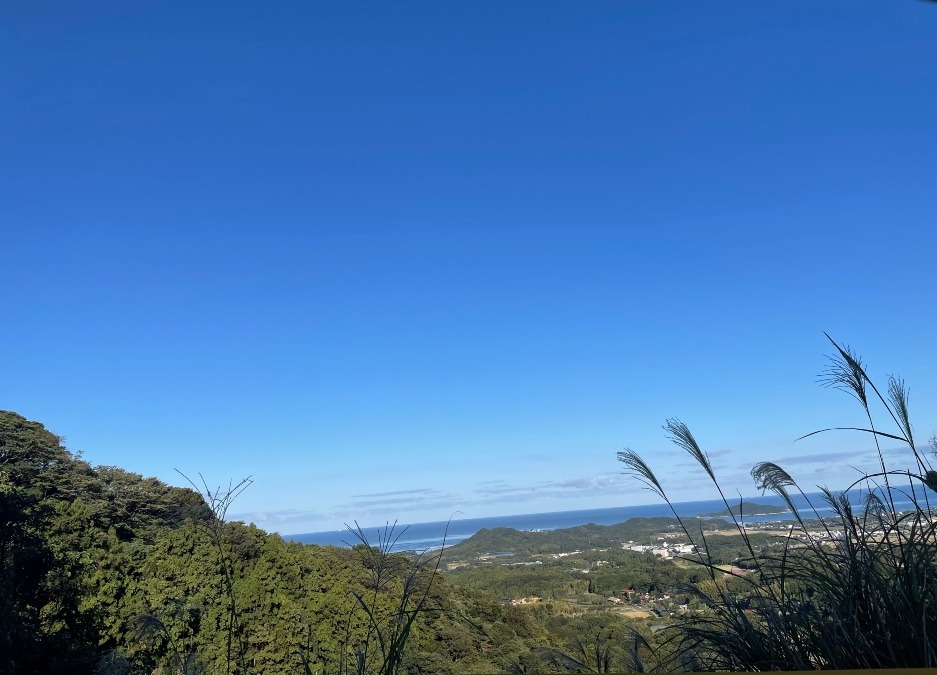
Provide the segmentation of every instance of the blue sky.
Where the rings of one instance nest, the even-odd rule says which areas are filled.
[[[842,486],[870,461],[868,438],[838,433],[792,442],[814,428],[862,423],[861,412],[847,396],[816,383],[830,349],[822,330],[863,353],[873,375],[903,374],[912,391],[912,412],[921,444],[937,431],[937,299],[935,201],[937,178],[937,25],[932,4],[921,2],[655,2],[298,3],[7,3],[0,13],[0,279],[4,292],[0,406],[44,423],[93,464],[116,465],[180,485],[175,468],[218,484],[252,475],[255,482],[234,507],[236,516],[285,533],[340,528],[344,522],[416,521],[647,503],[653,497],[622,476],[614,453],[626,446],[644,454],[679,500],[713,495],[665,438],[660,425],[674,415],[689,423],[729,487],[754,494],[746,468],[758,460],[779,460],[807,485]]]

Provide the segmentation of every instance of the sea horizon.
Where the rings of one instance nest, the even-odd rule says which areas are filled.
[[[625,522],[632,518],[673,517],[674,511],[682,518],[694,518],[719,512],[725,509],[725,503],[719,499],[673,502],[673,510],[665,503],[494,516],[413,523],[389,523],[385,526],[362,527],[360,531],[371,545],[378,545],[386,538],[390,551],[423,551],[456,545],[483,529],[508,528],[520,531],[549,531],[591,524],[602,525],[613,525]],[[343,529],[315,532],[281,535],[286,540],[323,546],[349,547],[362,543],[353,529]],[[792,495],[793,501],[805,519],[832,515],[833,511],[819,491],[802,495]],[[793,520],[793,513],[786,511],[772,514],[743,513],[743,522],[757,523]],[[785,505],[781,497],[773,494],[759,496],[745,496],[742,500],[776,508]],[[895,491],[895,509],[904,510],[914,508],[913,503],[904,492]],[[856,507],[861,507],[866,491],[855,489],[848,493],[849,501]],[[730,506],[736,507],[740,500],[729,500]]]

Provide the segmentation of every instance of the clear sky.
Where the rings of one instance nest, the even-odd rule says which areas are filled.
[[[174,468],[219,484],[251,475],[255,482],[234,506],[235,516],[284,533],[340,528],[344,522],[417,521],[648,503],[654,497],[621,475],[614,453],[626,446],[644,454],[678,499],[710,498],[713,493],[667,442],[660,424],[676,415],[692,428],[728,486],[755,495],[747,470],[756,460],[779,460],[806,485],[842,486],[870,461],[870,439],[842,432],[793,442],[818,427],[861,424],[862,413],[847,396],[817,384],[830,348],[822,331],[856,348],[882,382],[894,371],[907,379],[920,444],[937,431],[937,20],[937,6],[920,1],[651,2],[121,2],[7,2],[0,7],[0,359],[0,406],[42,422],[88,460],[183,484]]]

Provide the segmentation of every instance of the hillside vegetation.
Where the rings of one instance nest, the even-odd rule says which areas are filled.
[[[411,592],[408,612],[425,599],[405,639],[406,651],[392,664],[400,672],[487,672],[551,669],[559,657],[575,647],[579,612],[566,605],[523,607],[503,603],[500,580],[449,583],[424,562],[360,547],[348,549],[298,544],[239,522],[220,522],[203,495],[114,467],[94,467],[69,452],[55,434],[15,413],[0,410],[0,673],[325,673],[379,671],[387,664],[379,642],[391,633],[400,615],[400,598]],[[610,615],[604,631],[624,625],[622,619]],[[383,565],[383,578],[376,579],[375,566]]]
[[[724,502],[729,520],[666,518],[633,519],[617,526],[588,525],[549,532],[521,532],[504,528],[484,530],[448,550],[415,556],[389,553],[393,532],[350,549],[298,544],[224,517],[231,502],[248,483],[203,492],[170,486],[116,467],[94,467],[69,452],[53,433],[15,413],[0,410],[0,675],[29,673],[106,675],[224,673],[363,674],[367,673],[602,672],[645,670],[781,670],[937,667],[937,472],[914,442],[903,381],[891,377],[884,396],[871,381],[857,357],[839,345],[826,381],[849,392],[861,403],[868,427],[846,427],[872,437],[882,469],[846,487],[863,489],[865,504],[856,509],[844,494],[823,490],[823,500],[834,516],[823,518],[785,469],[765,461],[751,471],[758,485],[779,495],[795,520],[783,533],[749,527],[725,497],[708,457],[684,423],[670,419],[665,427],[671,439],[697,462]],[[639,455],[627,449],[618,455],[630,474],[670,504],[660,480]],[[878,441],[883,438],[905,442],[913,469],[889,469]],[[876,403],[895,427],[887,432],[875,427],[871,406]],[[912,500],[912,510],[896,509],[896,493]],[[795,492],[810,505],[799,510],[791,494]]]
[[[821,381],[852,396],[861,405],[861,425],[815,431],[806,436],[833,431],[850,431],[866,435],[875,451],[878,466],[838,493],[823,487],[820,503],[812,503],[795,480],[783,467],[769,461],[756,464],[750,473],[758,486],[781,497],[795,521],[782,548],[761,550],[739,517],[731,516],[743,548],[737,565],[727,568],[706,555],[715,541],[679,518],[681,531],[705,554],[700,567],[707,578],[690,589],[709,610],[682,617],[672,625],[669,652],[658,662],[662,667],[736,671],[937,667],[937,500],[937,473],[930,462],[932,454],[916,446],[909,414],[909,392],[902,379],[889,375],[887,388],[880,390],[855,352],[830,340],[835,349]],[[702,478],[709,480],[730,514],[732,510],[709,459],[686,424],[671,418],[664,427],[670,439],[699,465]],[[632,476],[674,508],[655,472],[637,453],[627,449],[617,455]],[[899,441],[905,448],[905,467],[889,467],[881,441]],[[856,508],[847,496],[851,489],[861,490],[864,504]],[[819,507],[833,511],[811,530],[810,518],[819,518]],[[792,497],[797,494],[808,504],[799,509]],[[901,499],[910,500],[911,508],[897,508]],[[931,440],[931,450],[937,453],[937,439]],[[735,583],[724,581],[728,571]]]

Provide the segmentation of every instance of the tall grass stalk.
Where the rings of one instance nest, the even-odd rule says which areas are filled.
[[[237,497],[253,483],[249,476],[236,484],[231,480],[226,488],[218,487],[212,489],[203,476],[198,474],[202,485],[198,485],[182,472],[177,469],[178,473],[202,496],[210,510],[210,517],[204,521],[205,527],[211,541],[216,550],[224,584],[224,593],[227,603],[226,648],[225,674],[229,675],[233,672],[244,674],[248,672],[246,661],[246,648],[235,591],[235,569],[233,557],[230,553],[225,532],[228,510]]]
[[[405,652],[418,616],[430,610],[431,589],[439,575],[439,569],[448,534],[448,525],[440,549],[424,552],[411,557],[393,552],[407,528],[397,528],[396,522],[378,530],[377,542],[370,542],[364,530],[355,522],[354,527],[347,526],[358,544],[343,542],[359,553],[362,566],[368,572],[364,583],[365,591],[352,590],[356,602],[345,621],[345,634],[335,669],[325,662],[323,673],[339,675],[397,675],[405,666]],[[308,650],[300,655],[305,675],[313,675],[313,663]],[[352,638],[356,615],[364,617],[364,635]],[[393,605],[387,604],[393,597]]]
[[[354,534],[363,546],[357,548],[362,552],[364,565],[371,572],[371,596],[369,600],[359,593],[354,593],[358,604],[367,617],[368,627],[366,638],[359,653],[357,673],[364,673],[367,669],[367,651],[376,641],[380,657],[376,672],[382,675],[396,675],[403,665],[404,651],[417,617],[426,610],[432,587],[439,574],[439,568],[448,532],[448,525],[441,549],[421,553],[411,560],[392,554],[393,548],[407,529],[403,527],[395,537],[395,524],[384,528],[375,547],[370,544],[363,530],[355,523]],[[378,596],[388,589],[393,579],[402,577],[402,588],[397,591],[397,601],[388,621],[382,623],[378,617]]]
[[[705,610],[679,619],[669,638],[668,658],[659,654],[654,669],[694,669],[739,671],[937,667],[937,514],[930,508],[937,477],[926,454],[915,446],[908,406],[909,392],[902,379],[890,376],[885,395],[880,392],[855,352],[830,340],[836,350],[820,380],[826,385],[845,390],[860,403],[867,425],[822,429],[806,436],[845,429],[867,434],[874,442],[878,467],[838,493],[822,487],[821,498],[834,515],[821,518],[819,509],[781,466],[764,461],[750,471],[759,489],[779,495],[794,517],[790,532],[778,551],[756,554],[741,509],[732,510],[708,458],[684,423],[669,419],[664,427],[671,440],[693,457],[714,485],[743,543],[747,558],[739,561],[752,572],[725,571],[714,563],[702,528],[692,529],[678,514],[660,481],[642,457],[627,449],[617,454],[629,474],[666,502],[691,543],[697,546],[701,556],[685,558],[705,570],[707,580],[688,589],[701,600]],[[908,448],[910,469],[889,469],[881,445],[881,439],[898,441]],[[860,489],[864,505],[854,509],[847,492]],[[876,426],[874,409],[880,409],[891,428]],[[911,502],[910,511],[896,508],[896,496]],[[800,508],[792,496],[793,490],[808,506]]]

